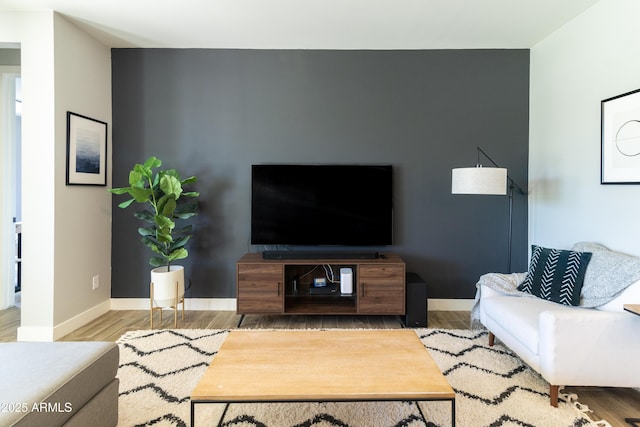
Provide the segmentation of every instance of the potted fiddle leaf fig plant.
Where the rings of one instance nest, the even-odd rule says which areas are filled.
[[[184,186],[198,181],[194,175],[183,180],[175,169],[156,169],[162,167],[162,160],[152,156],[142,164],[136,164],[129,173],[129,186],[109,189],[111,193],[118,195],[128,194],[131,198],[119,204],[119,208],[126,208],[135,203],[144,205],[144,209],[133,213],[135,217],[145,222],[146,226],[138,228],[142,243],[154,252],[149,262],[153,269],[151,270],[152,300],[159,307],[177,307],[177,302],[183,300],[184,292],[184,266],[171,264],[175,261],[187,258],[188,252],[185,246],[192,236],[192,224],[180,227],[177,223],[197,215],[197,199],[200,193],[193,191],[184,191]]]

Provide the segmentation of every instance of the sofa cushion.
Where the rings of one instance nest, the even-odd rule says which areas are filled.
[[[533,355],[539,355],[539,316],[541,312],[558,306],[550,302],[534,298],[525,298],[510,296],[496,296],[482,299],[482,309],[486,315],[498,324],[503,325],[511,331],[513,331],[512,336],[518,341]]]
[[[578,306],[580,302],[580,293],[583,285],[585,273],[592,254],[588,252],[581,252],[546,248],[532,244],[532,254],[529,269],[523,282],[517,289],[531,294],[543,299],[566,305]]]
[[[0,425],[34,426],[55,425],[62,425],[115,378],[119,362],[119,348],[114,342],[12,342],[0,344],[0,375],[2,382],[0,389],[0,402],[19,404],[13,411],[0,413]]]

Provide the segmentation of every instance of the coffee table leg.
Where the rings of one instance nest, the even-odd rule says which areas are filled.
[[[456,419],[455,402],[455,398],[451,400],[452,410],[452,427],[455,427],[456,423]]]
[[[225,418],[226,414],[227,411],[229,407],[229,403],[226,403],[222,414],[218,424],[218,427],[222,426],[222,424]]]
[[[456,414],[455,413],[455,398],[451,400],[451,427],[455,427],[456,423],[455,418]],[[416,406],[419,412],[422,417],[422,420],[426,423],[427,421],[425,416],[417,401],[415,402]],[[425,401],[428,402],[430,401]]]

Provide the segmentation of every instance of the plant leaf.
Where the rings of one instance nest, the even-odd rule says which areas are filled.
[[[171,195],[162,196],[158,202],[158,213],[167,217],[172,218],[177,205],[176,204],[176,199]]]
[[[143,210],[133,213],[134,217],[151,223],[155,224],[154,218],[154,214],[147,210]]]
[[[161,215],[157,215],[155,216],[154,217],[154,221],[156,225],[160,228],[165,228],[171,230],[175,227],[175,222],[170,218]]]
[[[194,213],[197,211],[198,205],[198,201],[194,199],[182,199],[176,208],[175,212],[178,214],[189,213]]]
[[[162,166],[162,161],[154,156],[151,156],[145,161],[144,166],[146,168],[151,169]]]
[[[130,187],[123,187],[119,188],[114,188],[108,189],[109,192],[119,195],[128,193],[130,191]]]
[[[130,199],[124,202],[121,202],[118,206],[121,208],[126,208],[132,204],[135,200],[136,199]]]
[[[134,198],[136,201],[142,203],[147,202],[152,193],[152,190],[148,188],[140,187],[132,187],[130,193]]]
[[[140,241],[146,246],[158,253],[162,253],[162,245],[158,243],[155,239],[155,234],[147,236],[143,236]],[[157,250],[153,249],[156,248]]]
[[[163,209],[162,214],[168,217],[173,217],[174,212],[176,208],[176,200],[172,197],[170,197],[167,201]]]
[[[176,200],[179,198],[182,192],[182,187],[179,180],[174,176],[168,174],[164,174],[160,179],[160,184],[159,182],[160,188],[164,194],[173,195]]]
[[[139,187],[144,186],[144,177],[143,170],[136,165],[133,170],[132,169],[129,173],[129,185],[132,187]]]
[[[164,171],[165,174],[176,178],[179,180],[180,180],[180,176],[176,169],[168,169]]]
[[[149,261],[149,264],[154,267],[159,267],[167,265],[168,262],[163,258],[152,256]]]
[[[170,254],[167,258],[170,262],[175,260],[184,259],[188,257],[188,251],[184,248],[180,248]]]
[[[176,218],[184,220],[192,217],[198,215],[195,213],[174,213],[174,215]]]
[[[177,240],[176,240],[170,245],[169,250],[172,251],[185,246],[188,241],[190,240],[191,236],[189,235],[190,236],[185,236]]]
[[[145,228],[141,227],[139,228],[138,229],[138,234],[139,234],[143,236],[155,236],[155,230],[149,228]]]

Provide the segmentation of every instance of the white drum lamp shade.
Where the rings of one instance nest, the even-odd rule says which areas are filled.
[[[457,168],[452,169],[452,194],[470,194],[493,195],[507,195],[507,168],[485,167],[477,166],[479,167]]]

